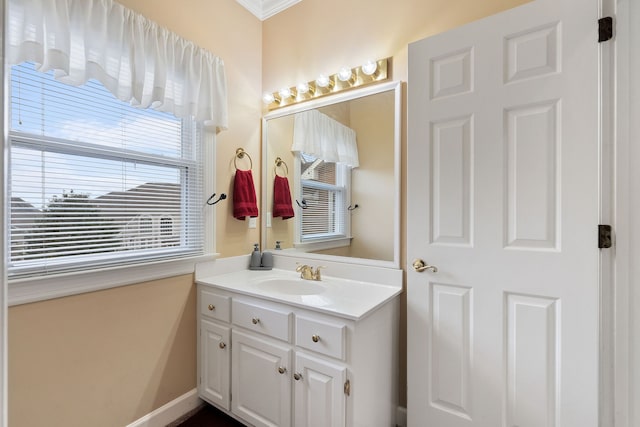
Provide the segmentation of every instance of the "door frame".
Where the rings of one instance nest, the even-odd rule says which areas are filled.
[[[614,41],[608,64],[612,68],[610,94],[612,101],[608,112],[612,120],[610,137],[615,150],[611,162],[613,186],[610,210],[615,237],[615,243],[611,263],[611,276],[609,289],[610,305],[602,314],[609,323],[604,329],[601,353],[607,376],[603,385],[603,403],[609,412],[609,425],[617,427],[631,427],[640,423],[640,416],[637,409],[640,404],[640,369],[637,365],[640,352],[640,327],[634,324],[640,311],[640,291],[633,289],[640,276],[640,266],[632,261],[640,249],[640,235],[638,217],[640,213],[640,175],[632,166],[640,164],[640,150],[637,142],[640,138],[640,122],[632,119],[640,114],[640,83],[631,78],[640,68],[640,31],[631,24],[640,22],[640,7],[634,0],[605,0],[605,13],[615,17]]]

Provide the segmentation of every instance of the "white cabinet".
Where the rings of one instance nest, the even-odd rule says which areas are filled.
[[[289,346],[272,342],[260,337],[255,334],[242,332],[234,329],[232,339],[233,345],[232,370],[232,391],[233,397],[232,412],[241,418],[256,426],[264,427],[283,426],[291,426],[291,377],[290,373],[291,359],[291,350]]]
[[[268,300],[198,283],[199,329],[198,373],[200,397],[250,425],[264,427],[394,427],[398,396],[397,382],[398,370],[398,300],[393,298],[361,318],[355,319],[308,309],[303,306]]]
[[[294,414],[295,426],[322,427],[328,426],[339,427],[345,426],[346,419],[345,415],[346,399],[348,395],[350,384],[347,379],[347,370],[344,365],[327,361],[298,351],[295,357],[295,371],[294,375],[295,385],[295,403]]]
[[[230,380],[229,364],[230,360],[230,328],[202,319],[200,325],[200,333],[201,345],[200,350],[201,356],[200,375],[201,381],[199,385],[200,394],[205,397],[211,402],[225,409],[229,410],[230,398],[229,390]]]

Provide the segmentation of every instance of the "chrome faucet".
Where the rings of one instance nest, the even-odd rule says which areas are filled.
[[[301,273],[301,278],[306,280],[310,280],[321,281],[321,274],[320,269],[325,267],[319,266],[314,270],[313,266],[305,265],[298,265],[295,271]]]

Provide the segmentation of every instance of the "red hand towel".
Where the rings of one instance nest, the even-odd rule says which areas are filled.
[[[273,217],[281,217],[284,219],[288,219],[294,217],[294,212],[291,197],[289,184],[287,178],[276,175],[274,181],[274,192]]]
[[[258,217],[258,209],[256,199],[255,187],[251,170],[236,170],[234,182],[233,201],[233,213],[234,217],[240,220],[244,220],[246,216],[253,217]]]

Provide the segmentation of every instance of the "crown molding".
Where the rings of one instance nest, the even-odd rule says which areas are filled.
[[[302,0],[235,0],[240,4],[262,21],[263,21],[276,14],[301,1]]]

